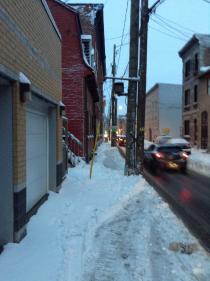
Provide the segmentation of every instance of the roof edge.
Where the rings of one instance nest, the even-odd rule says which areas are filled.
[[[46,1],[47,0],[41,0],[42,4],[43,5],[48,16],[57,34],[61,41],[62,37],[61,34],[58,28],[54,19],[50,10]]]

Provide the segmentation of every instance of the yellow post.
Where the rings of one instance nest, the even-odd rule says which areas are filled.
[[[96,148],[97,148],[97,143],[99,135],[100,126],[100,122],[98,122],[96,132],[95,145],[94,143],[93,156],[91,161],[90,172],[90,180],[92,176],[92,174],[94,161]]]

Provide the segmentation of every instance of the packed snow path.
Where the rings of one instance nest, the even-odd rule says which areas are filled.
[[[89,166],[83,163],[78,167],[71,169],[60,193],[50,193],[49,199],[30,220],[27,229],[28,234],[20,244],[8,244],[0,257],[0,280],[7,281],[127,281],[210,281],[210,257],[200,246],[157,194],[145,181],[142,177],[127,177],[123,176],[124,162],[116,148],[111,148],[108,144],[100,146],[94,167],[93,178],[89,179]],[[196,250],[192,255],[183,254],[181,248],[174,252],[168,249],[171,242],[184,243],[196,243]]]

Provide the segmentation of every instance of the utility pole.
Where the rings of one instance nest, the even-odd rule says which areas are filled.
[[[147,62],[147,47],[148,27],[149,15],[148,0],[141,0],[141,15],[140,38],[140,54],[139,71],[140,81],[138,84],[138,96],[137,119],[137,136],[136,159],[136,174],[141,174],[143,171],[144,149],[144,144],[145,122],[145,113],[146,91],[146,84]]]
[[[116,146],[116,138],[117,120],[117,100],[114,94],[114,87],[115,79],[114,79],[112,81],[112,97],[111,95],[112,103],[112,119],[111,136],[111,146]],[[113,60],[112,71],[113,79],[116,75],[116,45],[114,45],[113,56]]]
[[[148,30],[148,25],[150,14],[154,12],[158,5],[162,4],[166,0],[158,0],[148,9],[148,0],[141,0],[141,14],[140,37],[140,54],[139,71],[140,81],[138,84],[138,95],[137,118],[137,135],[136,158],[136,174],[140,174],[143,172],[144,150],[144,144],[145,124],[145,115],[146,99],[146,95],[147,61],[147,52]]]
[[[128,87],[128,97],[127,116],[126,139],[126,152],[125,171],[125,175],[130,175],[135,174],[135,167],[136,163],[135,150],[136,136],[135,132],[136,128],[136,110],[137,88],[137,81],[131,81],[130,79]],[[138,57],[139,35],[139,0],[131,0],[131,9],[130,16],[131,20],[130,29],[130,44],[129,65],[129,77],[138,77]]]

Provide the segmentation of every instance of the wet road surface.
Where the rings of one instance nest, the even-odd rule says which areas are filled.
[[[158,175],[152,175],[148,170],[144,170],[145,177],[149,182],[165,199],[170,205],[177,214],[197,237],[205,248],[210,252],[210,178],[202,176],[198,174],[189,172],[186,174],[182,174],[178,172],[166,171],[161,171],[156,174]]]

